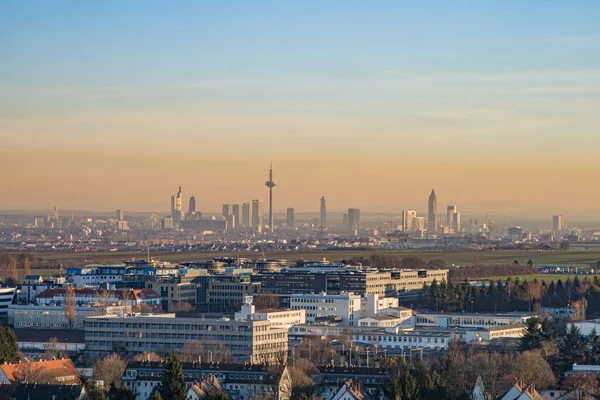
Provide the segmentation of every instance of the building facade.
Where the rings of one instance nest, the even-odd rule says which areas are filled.
[[[259,363],[265,361],[284,359],[287,355],[288,343],[288,330],[284,328],[274,328],[269,320],[235,320],[227,318],[177,317],[173,314],[139,315],[113,316],[102,316],[86,318],[85,325],[86,352],[91,356],[105,356],[111,354],[117,347],[124,355],[131,356],[145,352],[169,353],[181,351],[186,343],[192,340],[201,342],[206,351],[216,351],[224,349],[230,352],[235,362]]]

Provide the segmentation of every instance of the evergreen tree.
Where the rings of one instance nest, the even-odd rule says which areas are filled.
[[[550,320],[546,316],[541,322],[541,331],[543,338],[543,340],[552,340],[556,338],[557,337],[557,333],[556,332],[552,326]]]
[[[6,326],[0,326],[0,364],[9,363],[14,363],[18,362],[20,358],[18,352],[17,339],[15,334],[13,330]]]
[[[587,361],[588,364],[595,365],[600,365],[600,337],[598,336],[595,327],[593,329],[588,337]]]
[[[559,345],[559,352],[557,362],[557,368],[562,372],[572,369],[573,364],[583,364],[586,362],[587,354],[587,341],[581,334],[580,330],[572,323],[568,332]]]
[[[160,390],[162,399],[174,400],[186,400],[186,390],[181,362],[175,354],[171,354],[167,362]]]
[[[544,336],[542,332],[540,322],[538,318],[529,318],[526,323],[525,331],[521,339],[520,347],[522,351],[533,350],[540,348],[544,339]]]
[[[117,388],[114,382],[110,384],[110,389],[108,395],[109,400],[136,400],[137,395],[136,395],[135,391],[127,387]]]
[[[148,399],[149,400],[163,400],[162,396],[160,392],[160,385],[155,385]]]

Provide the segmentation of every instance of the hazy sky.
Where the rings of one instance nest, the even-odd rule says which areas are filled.
[[[49,208],[169,210],[169,196],[182,184],[186,199],[194,193],[200,210],[218,210],[221,204],[268,198],[264,181],[271,158],[276,166],[276,210],[317,211],[320,196],[327,196],[330,209],[357,207],[372,211],[424,210],[431,187],[437,190],[440,207],[456,203],[462,212],[598,213],[600,206],[600,4],[596,1],[289,1],[3,1],[0,7],[0,208]]]

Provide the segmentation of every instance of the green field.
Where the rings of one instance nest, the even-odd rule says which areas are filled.
[[[595,249],[588,251],[578,250],[576,251],[490,251],[486,252],[442,251],[391,250],[371,251],[354,250],[281,252],[276,253],[270,252],[265,253],[265,257],[270,259],[305,260],[320,260],[324,258],[334,261],[356,257],[369,257],[373,254],[398,257],[415,256],[420,257],[427,261],[434,259],[442,259],[449,265],[472,265],[476,263],[480,265],[509,264],[516,260],[523,265],[531,259],[535,266],[546,265],[577,265],[595,267],[600,258],[600,250]],[[36,253],[35,256],[40,258],[44,262],[54,262],[66,267],[90,264],[117,264],[127,260],[147,258],[147,252],[109,252],[105,253]],[[195,253],[191,252],[153,252],[149,255],[155,259],[172,262],[193,261],[207,260],[219,256],[234,256],[238,253],[230,252]],[[259,252],[241,252],[239,256],[247,258],[260,258],[263,254]]]
[[[572,280],[577,275],[565,274],[535,274],[531,275],[521,275],[518,279],[532,281],[536,279],[539,281],[550,282],[557,282],[559,279],[563,282],[570,278]],[[498,281],[496,280],[505,281],[508,277],[504,276],[504,277],[478,278],[474,278],[477,280],[491,280]],[[592,275],[578,275],[578,279],[582,280],[586,277],[591,280],[595,277]],[[514,275],[510,279],[515,279]]]

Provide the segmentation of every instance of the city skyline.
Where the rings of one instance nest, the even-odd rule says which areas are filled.
[[[0,199],[0,209],[45,209],[57,204],[66,209],[160,211],[173,186],[181,185],[197,195],[198,209],[216,210],[235,193],[241,199],[266,199],[263,186],[265,160],[275,159],[280,182],[274,211],[313,210],[315,198],[326,195],[332,211],[352,207],[379,212],[395,212],[404,208],[422,210],[422,193],[435,186],[443,203],[457,204],[464,212],[543,215],[561,213],[583,217],[598,213],[600,162],[595,155],[600,139],[596,132],[600,90],[599,9],[590,3],[545,4],[543,8],[510,0],[501,4],[451,4],[436,1],[434,14],[431,5],[385,2],[374,8],[360,2],[344,2],[342,14],[337,3],[303,2],[299,4],[226,4],[191,3],[175,8],[151,0],[142,7],[113,0],[69,7],[37,1],[34,8],[12,0],[0,3],[0,48],[4,57],[0,67],[0,170],[0,185],[6,189]],[[171,30],[166,18],[178,21],[179,30]],[[91,15],[106,15],[102,25]],[[353,202],[345,202],[350,190]]]

